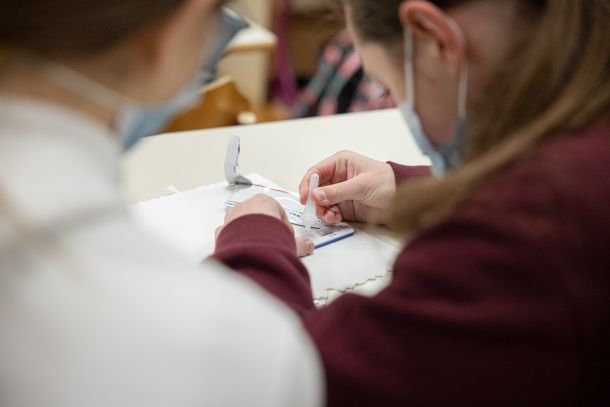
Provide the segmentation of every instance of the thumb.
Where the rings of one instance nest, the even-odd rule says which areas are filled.
[[[314,253],[315,247],[314,243],[310,240],[302,237],[297,237],[296,239],[297,251],[297,256],[300,258],[306,257]]]
[[[365,196],[366,186],[360,179],[355,178],[344,182],[318,188],[313,191],[313,196],[314,200],[318,205],[327,207],[339,204],[343,202],[352,200],[357,201],[363,200]]]

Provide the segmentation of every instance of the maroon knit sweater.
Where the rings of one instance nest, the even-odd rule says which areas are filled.
[[[215,256],[235,270],[252,278],[299,313],[320,353],[325,365],[329,406],[481,405],[610,405],[610,126],[602,125],[554,139],[534,155],[496,177],[458,207],[452,215],[414,237],[395,262],[392,284],[373,299],[347,294],[320,311],[314,308],[307,271],[295,255],[295,244],[286,226],[270,217],[254,215],[241,218],[228,225],[221,234]],[[393,165],[399,183],[413,174],[411,168]]]

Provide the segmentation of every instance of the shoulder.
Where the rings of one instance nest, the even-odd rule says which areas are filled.
[[[197,269],[179,269],[153,272],[134,294],[148,298],[142,310],[135,309],[135,313],[150,318],[150,328],[163,338],[163,342],[157,344],[179,359],[185,357],[194,363],[192,374],[188,377],[195,382],[205,380],[205,396],[211,405],[242,405],[281,406],[291,402],[292,398],[299,397],[304,406],[315,405],[314,400],[320,397],[321,379],[319,357],[296,315],[251,281],[217,263],[209,261],[204,263]],[[229,384],[240,391],[231,391]]]
[[[610,172],[610,123],[599,122],[574,133],[561,135],[541,147],[539,151],[528,164],[524,166],[524,170],[529,170],[547,179],[549,185],[561,193],[573,196],[577,193],[585,194],[578,199],[589,199],[592,194],[610,197],[610,182],[607,177]]]
[[[126,298],[135,295],[144,300],[141,308],[133,306],[135,318],[146,317],[150,322],[147,328],[156,332],[153,344],[167,352],[169,361],[189,360],[186,381],[201,392],[201,397],[211,405],[237,405],[282,406],[292,403],[294,398],[300,399],[293,405],[314,406],[321,395],[321,372],[319,357],[296,315],[252,281],[215,262],[207,260],[198,267],[179,267],[167,269],[151,269],[139,279],[139,286],[131,294],[126,292]],[[178,365],[177,377],[181,376],[183,366]],[[153,348],[151,354],[157,353]]]
[[[608,253],[604,247],[610,230],[610,218],[607,213],[610,199],[610,134],[607,126],[593,126],[579,132],[558,137],[542,146],[533,154],[493,177],[462,202],[450,215],[414,236],[402,258],[412,262],[416,258],[427,264],[437,262],[445,268],[449,252],[464,260],[463,268],[472,265],[474,252],[488,264],[513,264],[515,268],[547,268],[551,265],[569,269],[586,264],[597,270],[607,259],[593,258],[590,253]],[[428,253],[419,256],[415,253]]]
[[[537,151],[501,173],[485,184],[459,207],[461,212],[486,213],[496,216],[500,220],[523,228],[533,233],[537,226],[565,230],[591,230],[602,226],[608,230],[607,206],[610,199],[610,125],[599,124],[590,126],[575,133],[560,135],[541,146]]]
[[[104,274],[105,279],[116,279],[116,283],[110,284],[111,294],[120,295],[125,302],[125,307],[132,309],[134,313],[144,315],[163,331],[168,332],[179,342],[187,338],[192,350],[203,354],[216,351],[239,362],[234,363],[242,365],[236,375],[260,369],[264,363],[268,366],[281,364],[282,351],[289,348],[294,355],[300,354],[315,355],[296,315],[251,280],[210,259],[197,265],[191,264],[139,230],[129,222],[125,222],[120,247],[109,248],[111,257],[120,250],[122,255],[107,262],[105,267],[98,268],[98,274]],[[251,363],[257,360],[262,364]]]

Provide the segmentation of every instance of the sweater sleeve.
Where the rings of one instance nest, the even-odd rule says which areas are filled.
[[[387,162],[391,166],[394,173],[397,184],[401,184],[408,181],[419,178],[426,177],[431,175],[431,170],[429,166],[407,166],[395,163],[396,162]]]
[[[226,226],[219,236],[213,257],[240,273],[248,276],[268,291],[285,302],[296,311],[301,313],[314,307],[311,286],[308,272],[296,255],[296,246],[294,236],[290,229],[279,220],[265,215],[249,215],[235,220]]]

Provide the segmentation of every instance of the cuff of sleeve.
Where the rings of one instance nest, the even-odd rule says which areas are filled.
[[[398,164],[394,162],[388,162],[392,169],[394,173],[397,185],[416,179],[427,177],[431,175],[431,168],[428,166],[407,166]]]
[[[241,217],[231,222],[223,228],[217,240],[216,245],[217,250],[227,247],[259,245],[268,245],[279,248],[284,248],[292,251],[296,253],[296,244],[293,233],[283,222],[271,216],[259,214],[254,214]]]

